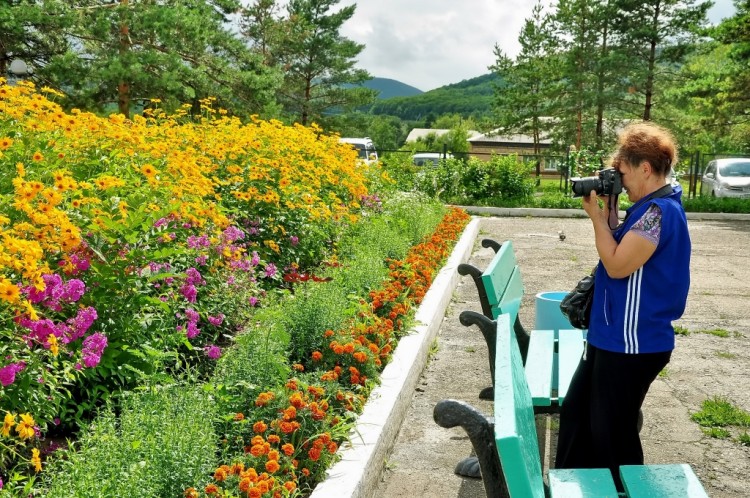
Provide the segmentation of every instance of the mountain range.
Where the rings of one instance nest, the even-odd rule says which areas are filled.
[[[491,110],[495,89],[503,80],[495,73],[489,73],[484,75],[441,87],[425,92],[397,80],[376,77],[364,83],[363,86],[379,91],[378,98],[369,110],[370,113],[396,116],[404,120],[423,120],[427,116],[432,115],[437,116],[450,113],[459,114],[465,117],[472,116],[482,116],[488,114]]]

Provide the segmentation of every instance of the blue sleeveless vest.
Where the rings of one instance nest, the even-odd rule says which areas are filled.
[[[686,216],[681,204],[682,187],[674,186],[671,193],[664,197],[642,199],[627,209],[626,219],[613,235],[618,244],[631,228],[643,215],[651,204],[658,204],[662,213],[662,224],[659,242],[655,252],[647,262],[628,277],[617,279],[610,278],[600,261],[596,269],[594,297],[587,339],[593,346],[605,350],[630,354],[664,352],[674,349],[674,330],[671,322],[682,316],[685,308],[690,282],[690,263],[691,245]]]

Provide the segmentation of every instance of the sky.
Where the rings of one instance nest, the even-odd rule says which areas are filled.
[[[342,26],[341,35],[366,46],[359,55],[357,67],[366,70],[374,77],[391,78],[425,91],[490,73],[488,67],[495,62],[494,47],[496,43],[504,53],[512,58],[516,56],[520,48],[517,39],[525,19],[531,16],[535,0],[342,0],[338,6],[357,4],[355,15]],[[730,17],[735,11],[732,0],[714,0],[714,6],[709,12],[709,22],[718,23],[723,17]],[[551,0],[545,0],[544,4],[552,4]]]

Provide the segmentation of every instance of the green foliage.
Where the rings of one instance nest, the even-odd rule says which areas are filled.
[[[691,419],[704,427],[722,427],[731,426],[750,427],[750,413],[739,408],[732,403],[728,399],[720,397],[714,397],[703,402],[701,410],[691,415]]]
[[[216,416],[211,398],[196,387],[173,386],[133,393],[123,398],[119,413],[109,406],[82,432],[77,443],[64,453],[67,458],[56,458],[44,476],[51,477],[47,497],[97,497],[102,496],[171,497],[190,486],[206,482],[216,466],[216,436],[211,425]]]

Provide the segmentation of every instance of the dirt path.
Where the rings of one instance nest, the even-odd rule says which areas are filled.
[[[742,498],[750,496],[750,448],[732,440],[707,437],[690,417],[706,399],[721,396],[750,412],[750,227],[750,221],[689,221],[693,250],[691,269],[692,284],[686,312],[677,324],[691,332],[677,337],[677,345],[667,369],[654,383],[644,405],[645,423],[641,434],[647,463],[690,463],[713,498]],[[423,374],[391,456],[385,463],[384,476],[374,498],[450,497],[471,498],[485,496],[481,481],[463,479],[453,474],[454,464],[471,453],[471,445],[462,429],[442,429],[432,420],[432,411],[438,400],[450,398],[466,401],[487,414],[491,414],[491,403],[477,399],[479,391],[490,383],[487,351],[477,327],[463,327],[457,319],[465,309],[481,312],[474,284],[469,277],[462,277],[439,333],[436,351]],[[530,329],[534,322],[534,297],[537,292],[570,289],[597,261],[592,232],[588,219],[530,218],[484,218],[470,263],[480,268],[486,267],[494,252],[479,245],[481,238],[513,241],[525,285],[525,295],[521,310],[521,322]],[[703,332],[722,328],[730,332],[729,337],[721,337]],[[562,229],[566,236],[563,242],[557,234]]]

